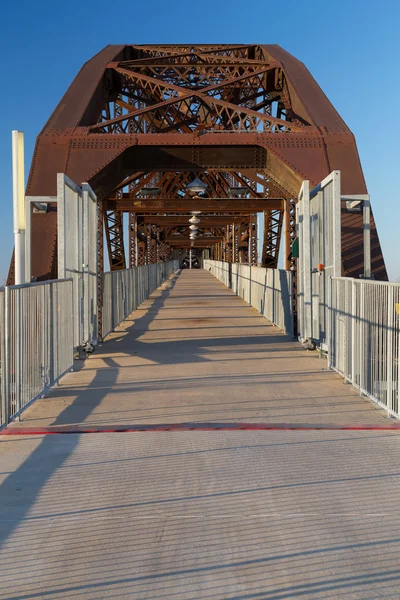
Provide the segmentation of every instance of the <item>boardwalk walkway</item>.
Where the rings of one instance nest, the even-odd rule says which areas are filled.
[[[0,443],[0,599],[74,598],[191,599],[368,599],[400,597],[400,529],[398,503],[400,488],[400,434],[391,432],[299,431],[198,431],[54,436],[4,437]],[[217,422],[357,423],[388,424],[383,412],[361,397],[337,375],[326,370],[326,363],[280,332],[205,271],[183,271],[150,297],[77,371],[66,376],[47,398],[38,401],[24,413],[21,427],[84,424],[94,426],[144,423]]]

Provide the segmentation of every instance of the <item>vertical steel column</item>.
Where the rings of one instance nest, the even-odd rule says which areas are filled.
[[[98,274],[97,283],[98,287],[97,302],[98,326],[98,332],[99,340],[102,340],[103,302],[103,289],[104,267],[104,216],[103,203],[98,201],[98,224],[97,233],[98,255]]]
[[[32,251],[31,246],[31,240],[32,218],[32,207],[31,200],[28,196],[25,199],[25,224],[26,228],[25,239],[25,281],[30,284],[31,280],[31,255]]]
[[[240,231],[240,227],[238,224],[238,233],[236,230],[236,226],[234,222],[232,225],[232,232],[234,243],[233,262],[238,262],[239,260],[239,251]]]
[[[84,333],[82,341],[96,345],[98,342],[98,323],[97,312],[98,300],[97,296],[98,292],[98,279],[99,275],[98,268],[98,207],[97,198],[90,186],[86,183],[82,183],[83,223],[83,250],[82,254],[83,288],[82,293],[84,308],[83,312],[84,328]]]
[[[14,223],[14,238],[15,248],[14,252],[15,270],[15,285],[25,283],[25,195],[24,172],[24,133],[15,129],[12,133],[12,171]]]
[[[105,211],[104,219],[110,266],[110,270],[114,271],[115,270],[125,269],[126,265],[124,243],[123,218],[123,212],[119,210],[114,210],[110,211]]]
[[[258,251],[258,220],[257,216],[253,216],[253,222],[254,234],[252,240],[252,265],[256,265],[257,263]]]
[[[249,227],[248,249],[248,261],[249,265],[252,265],[252,260],[253,250],[252,245],[253,247],[253,217],[251,214],[250,218],[248,227]]]
[[[231,232],[231,228],[230,224],[227,224],[226,229],[226,262],[232,262],[232,242],[230,242]]]
[[[363,213],[364,235],[364,278],[371,278],[371,240],[370,217],[370,200],[366,199],[363,203]]]
[[[310,225],[310,194],[309,181],[304,181],[301,188],[299,200],[299,207],[300,211],[299,218],[299,241],[300,263],[300,273],[298,274],[301,279],[301,288],[303,309],[302,320],[303,331],[299,333],[305,338],[312,338],[312,299],[311,276],[311,248]]]
[[[135,267],[137,262],[137,221],[136,214],[130,211],[129,216],[129,264],[130,268]]]
[[[147,224],[146,233],[146,264],[150,265],[151,261],[151,226]]]
[[[341,237],[341,178],[340,171],[334,171],[332,174],[332,198],[333,204],[332,208],[333,212],[332,218],[333,234],[333,277],[341,277],[342,273],[342,269],[341,246],[342,242]],[[324,313],[326,332],[326,339],[329,339],[329,331],[331,324],[331,319],[329,314],[332,309],[331,286],[327,285],[327,298],[325,298],[325,303],[326,309]],[[321,240],[324,250],[326,254],[326,245],[325,240]],[[324,218],[323,226],[330,226]],[[324,196],[322,194],[320,201],[322,204]],[[323,207],[321,206],[320,214],[323,214]],[[322,295],[322,290],[320,290],[320,302]],[[324,272],[324,278],[326,281],[326,275]],[[324,262],[327,260],[324,255]]]
[[[290,229],[290,201],[286,198],[284,201],[284,267],[286,270],[290,270],[292,263],[290,257],[291,242]]]
[[[267,261],[268,237],[272,232],[269,231],[269,222],[271,214],[270,210],[263,212],[263,238],[261,248],[261,260],[258,256],[258,262],[261,266],[266,267],[270,266]]]
[[[156,230],[156,263],[160,262],[160,229],[157,225]]]
[[[340,171],[334,171],[332,183],[333,187],[333,239],[334,262],[333,267],[333,276],[340,277],[342,274],[341,247],[341,180]]]

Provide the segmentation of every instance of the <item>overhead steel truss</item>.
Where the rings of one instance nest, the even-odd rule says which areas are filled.
[[[111,270],[169,258],[175,248],[186,248],[189,243],[189,218],[192,210],[202,211],[195,247],[208,248],[212,257],[252,263],[256,260],[257,237],[256,212],[264,212],[264,241],[261,263],[276,268],[282,237],[284,242],[284,263],[287,269],[295,267],[291,246],[295,236],[295,204],[301,183],[305,178],[315,185],[333,170],[342,170],[342,194],[366,194],[366,188],[353,135],[302,63],[276,45],[134,45],[108,46],[84,65],[37,139],[27,189],[29,196],[53,196],[56,191],[56,173],[63,172],[78,183],[88,182],[97,195],[100,207],[98,243],[102,245],[104,223]],[[57,233],[54,209],[50,207],[47,212],[36,215],[32,222],[32,274],[39,279],[55,274],[54,242]],[[363,223],[361,213],[347,213],[343,206],[342,231],[343,274],[357,276],[363,272]],[[373,217],[371,221],[372,270],[376,278],[386,279],[386,272]],[[186,187],[197,176],[207,187],[201,198],[190,198]],[[125,257],[123,214],[129,213],[129,257]],[[9,283],[14,275],[11,266]]]

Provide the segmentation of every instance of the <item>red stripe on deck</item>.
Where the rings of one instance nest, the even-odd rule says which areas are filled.
[[[106,433],[130,433],[134,432],[201,431],[308,431],[331,430],[360,431],[400,431],[400,423],[396,423],[380,425],[358,424],[341,425],[337,424],[308,424],[276,423],[228,423],[182,423],[116,426],[100,426],[96,427],[74,426],[54,426],[38,428],[32,427],[20,427],[12,425],[0,431],[0,436],[22,435],[83,434]]]

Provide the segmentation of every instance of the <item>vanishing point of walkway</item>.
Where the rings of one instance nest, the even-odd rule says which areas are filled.
[[[0,599],[76,598],[189,599],[365,599],[400,598],[399,433],[380,431],[208,431],[81,434],[0,438]],[[347,423],[388,424],[385,414],[326,368],[326,362],[288,338],[206,272],[193,270],[177,274],[150,297],[77,371],[66,376],[50,394],[27,409],[18,427],[61,425],[130,425],[140,423],[225,422]]]

